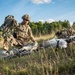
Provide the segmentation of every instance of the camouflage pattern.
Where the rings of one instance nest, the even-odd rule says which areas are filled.
[[[17,45],[16,39],[12,36],[14,35],[12,35],[9,37],[6,36],[4,40],[4,46],[3,46],[5,50],[9,50],[9,47],[10,49],[13,45]]]
[[[70,28],[65,29],[67,30],[61,30],[56,33],[56,36],[59,38],[65,38],[69,37],[73,35],[75,35],[75,33],[74,29],[70,27]]]
[[[2,36],[4,37],[4,49],[6,50],[10,49],[9,48],[10,43],[12,47],[12,43],[13,43],[17,44],[14,42],[16,42],[15,38],[13,36],[14,30],[18,25],[17,21],[15,20],[14,16],[10,15],[9,15],[5,17],[5,20],[1,27],[2,32],[3,32]],[[12,40],[13,40],[13,41],[12,42]]]
[[[22,24],[21,22],[17,28],[17,41],[20,45],[25,46],[23,45],[28,45],[30,42],[31,39],[34,43],[34,38],[32,32],[32,31],[29,25],[26,25],[26,27],[23,25]]]
[[[30,16],[27,14],[26,14],[22,16],[22,19],[26,19],[26,20],[30,21]]]
[[[6,30],[6,32],[9,28],[11,32],[13,30],[13,26],[14,27],[19,24],[17,22],[14,17],[15,16],[9,15],[7,17],[6,15],[4,22],[1,26],[1,30],[4,30],[2,31]]]
[[[71,27],[67,29],[67,32],[68,36],[71,36],[75,34],[75,32],[73,28]]]
[[[67,36],[67,31],[66,30],[63,30],[56,32],[56,36],[59,38],[66,38]]]
[[[17,45],[26,46],[29,44],[30,44],[31,41],[34,42],[34,46],[36,41],[34,39],[30,26],[28,25],[24,26],[26,25],[22,25],[22,23],[18,24],[16,20],[15,20],[13,16],[9,15],[5,18],[4,24],[1,26],[3,31],[4,43],[4,49],[7,50],[10,48],[8,47],[15,45],[13,44]],[[27,21],[27,18],[29,22],[30,18],[29,15],[24,15],[23,18],[25,18]],[[16,29],[16,40],[13,35],[13,34]]]

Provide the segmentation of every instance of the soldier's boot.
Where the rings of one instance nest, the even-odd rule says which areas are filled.
[[[3,46],[3,49],[8,51],[9,49],[9,45],[6,41]]]

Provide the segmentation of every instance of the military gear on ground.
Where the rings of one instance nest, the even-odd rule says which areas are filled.
[[[19,49],[18,48],[14,48],[8,51],[2,50],[0,52],[0,58],[7,59],[14,58],[18,56],[20,57],[21,56],[27,55],[35,52],[39,50],[37,50],[38,44],[37,42],[34,43],[32,43]]]
[[[30,21],[30,16],[27,14],[26,14],[22,16],[22,20],[23,19]]]

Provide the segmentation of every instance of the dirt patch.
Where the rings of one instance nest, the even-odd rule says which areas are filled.
[[[46,40],[52,38],[56,37],[55,36],[55,34],[53,32],[52,34],[44,35],[39,37],[35,37],[35,40],[39,41],[40,40]]]

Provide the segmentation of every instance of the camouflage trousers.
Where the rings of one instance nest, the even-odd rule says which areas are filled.
[[[9,50],[10,47],[14,45],[17,45],[17,41],[16,40],[13,36],[14,35],[10,35],[10,37],[6,36],[4,38],[4,42],[3,47],[5,50]]]
[[[38,47],[38,43],[37,42],[31,43],[33,42],[26,42],[25,38],[24,40],[20,39],[15,39],[13,36],[13,35],[8,36],[10,37],[6,36],[4,38],[4,42],[3,47],[5,50],[9,50],[10,48],[14,46],[19,48],[20,47],[21,48],[25,46],[26,47],[32,47],[33,50],[37,48]]]

